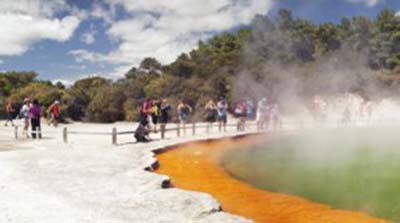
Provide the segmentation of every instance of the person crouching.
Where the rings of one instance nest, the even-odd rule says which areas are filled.
[[[142,118],[135,132],[134,136],[138,143],[139,142],[148,142],[150,141],[149,134],[151,131],[151,127],[147,118]]]

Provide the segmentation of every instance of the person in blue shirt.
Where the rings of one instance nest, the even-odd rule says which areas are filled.
[[[218,117],[219,125],[219,129],[222,129],[223,126],[224,131],[226,131],[227,117],[227,115],[228,105],[224,97],[221,97],[217,104]]]

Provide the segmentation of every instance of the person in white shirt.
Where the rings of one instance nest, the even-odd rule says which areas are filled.
[[[30,100],[29,98],[25,98],[24,101],[24,103],[21,109],[20,108],[19,116],[24,119],[23,135],[25,135],[28,139],[29,137],[29,136],[28,132],[30,120],[29,121],[28,113],[30,104]]]
[[[268,121],[269,115],[267,100],[266,98],[263,98],[258,102],[257,107],[256,117],[257,129],[259,130],[264,130]]]

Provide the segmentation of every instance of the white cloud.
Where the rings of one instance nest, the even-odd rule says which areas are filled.
[[[68,52],[68,54],[74,56],[75,60],[75,61],[80,63],[85,61],[96,62],[105,62],[111,60],[109,59],[111,58],[106,55],[90,52],[84,49],[78,49],[76,50],[72,50]]]
[[[126,65],[122,66],[119,66],[114,69],[109,73],[108,73],[104,75],[113,79],[123,78],[124,76],[132,67],[131,65]]]
[[[94,3],[90,12],[90,16],[93,18],[101,19],[107,24],[111,24],[115,16],[116,12],[114,7],[110,7],[108,10],[104,8],[101,4],[97,2],[98,3]]]
[[[384,0],[345,0],[352,3],[361,3],[367,5],[369,7],[373,7],[377,5],[379,3],[383,1]]]
[[[112,21],[107,31],[107,35],[113,40],[119,43],[117,49],[105,54],[92,52],[82,49],[73,50],[69,53],[74,56],[76,60],[81,62],[86,61],[124,65],[131,64],[137,65],[144,57],[155,57],[163,63],[168,63],[174,60],[180,53],[189,51],[195,47],[200,39],[207,39],[216,33],[225,31],[240,25],[248,25],[256,14],[265,14],[272,8],[272,0],[222,0],[218,1],[212,0],[176,0],[172,1],[158,0],[106,0],[110,9],[118,7],[123,7],[130,15],[125,18]]]
[[[63,85],[67,87],[71,86],[74,82],[73,80],[60,79],[59,79],[52,80],[52,83],[55,84],[59,82],[63,84]]]
[[[4,63],[4,61],[0,59],[0,65]]]
[[[95,32],[93,31],[89,31],[87,32],[83,34],[82,33],[81,40],[81,41],[89,45],[94,43],[96,39],[95,38]]]
[[[45,39],[53,40],[62,42],[70,39],[77,27],[79,26],[82,15],[83,16],[81,11],[75,10],[69,6],[64,1],[58,0],[49,1],[43,0],[21,0],[17,1],[5,0],[0,2],[0,33],[4,34],[0,36],[0,55],[20,55],[26,51],[35,43]],[[73,14],[59,18],[56,15],[61,12],[65,12],[66,10]],[[77,13],[81,13],[76,15],[73,13]]]
[[[396,11],[396,16],[400,16],[400,11],[398,11],[397,13]]]

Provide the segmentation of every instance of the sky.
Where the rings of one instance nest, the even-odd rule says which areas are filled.
[[[154,57],[163,64],[167,64],[175,60],[177,56],[183,52],[187,52],[196,47],[199,40],[206,40],[213,36],[223,32],[228,32],[242,26],[249,25],[256,14],[269,15],[274,15],[282,8],[291,9],[295,17],[307,18],[315,23],[331,21],[337,23],[344,16],[364,15],[372,18],[376,16],[379,11],[386,7],[400,12],[400,0],[83,0],[0,0],[0,72],[12,70],[21,71],[36,71],[41,79],[60,81],[68,85],[74,81],[89,76],[103,76],[114,79],[121,78],[131,68],[138,65],[144,57]]]

